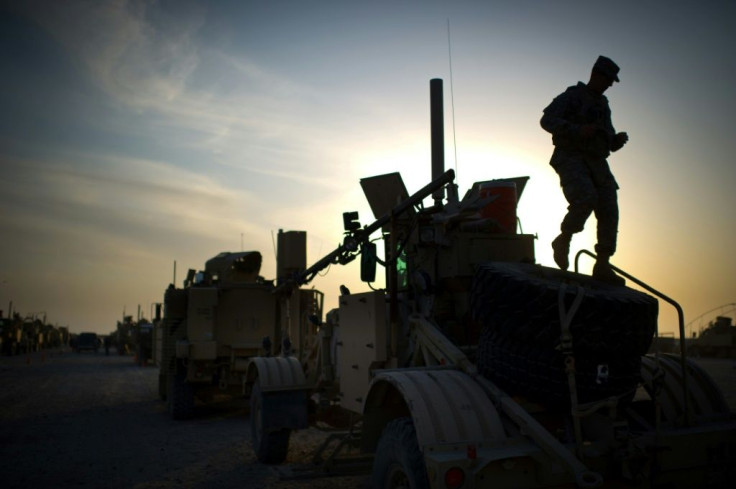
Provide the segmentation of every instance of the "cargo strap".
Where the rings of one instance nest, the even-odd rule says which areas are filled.
[[[578,411],[578,401],[575,374],[575,359],[573,353],[572,335],[570,329],[570,325],[581,304],[585,294],[585,290],[582,286],[577,286],[577,293],[569,310],[567,310],[564,301],[567,289],[567,284],[562,282],[558,296],[558,304],[561,327],[561,351],[564,356],[565,368],[567,376],[570,394],[571,404],[571,412],[573,420],[574,431],[576,443],[576,449],[578,457],[582,459],[583,454],[582,443],[582,432],[580,422],[580,417]]]
[[[570,330],[570,325],[581,304],[585,294],[585,290],[582,286],[577,286],[577,294],[569,311],[566,311],[564,300],[567,289],[567,284],[562,282],[558,296],[558,306],[562,333],[561,340],[561,350],[563,354],[572,356],[572,336]]]

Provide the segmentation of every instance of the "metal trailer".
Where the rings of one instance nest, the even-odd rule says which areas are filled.
[[[433,182],[409,197],[397,173],[360,181],[377,220],[361,227],[355,213],[344,213],[345,235],[342,245],[281,287],[305,285],[330,264],[345,264],[360,256],[362,280],[373,282],[377,258],[371,236],[379,231],[385,245],[386,289],[353,294],[343,287],[338,309],[330,311],[319,324],[319,339],[313,347],[247,361],[246,389],[251,395],[252,446],[261,463],[282,463],[287,455],[290,434],[336,406],[353,414],[353,422],[330,453],[322,445],[313,459],[325,473],[340,470],[341,450],[355,447],[370,460],[374,488],[572,487],[725,487],[733,476],[736,459],[736,423],[719,389],[704,371],[686,358],[681,308],[675,302],[620,269],[618,273],[676,307],[680,316],[680,355],[646,355],[657,328],[658,301],[646,293],[599,283],[580,273],[554,270],[534,264],[533,237],[499,225],[511,211],[497,208],[501,199],[486,190],[495,184],[513,182],[520,197],[526,178],[477,183],[459,200],[452,170],[444,171],[441,159],[441,80],[432,80]],[[431,194],[435,201],[430,208],[421,204]]]
[[[268,356],[274,348],[288,352],[288,340],[284,350],[279,347],[292,329],[302,331],[300,342],[311,341],[308,331],[313,330],[311,337],[316,337],[316,327],[309,325],[307,316],[321,317],[323,296],[318,290],[301,290],[292,287],[277,289],[277,285],[260,277],[261,255],[256,251],[234,253],[224,252],[207,261],[203,272],[190,271],[181,289],[171,286],[165,291],[160,360],[159,396],[167,401],[170,414],[175,419],[183,419],[194,415],[195,397],[207,402],[220,394],[246,396],[245,374],[249,358],[256,356]],[[278,237],[277,271],[280,277],[287,277],[306,266],[306,233],[302,231],[280,231]]]

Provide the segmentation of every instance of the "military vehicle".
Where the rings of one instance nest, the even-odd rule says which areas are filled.
[[[155,326],[153,322],[149,322],[145,320],[139,320],[136,325],[134,330],[135,360],[138,366],[145,366],[153,363],[154,342],[154,332]]]
[[[163,303],[155,303],[155,312],[151,325],[152,327],[148,338],[143,340],[147,343],[141,348],[147,348],[151,351],[147,351],[147,361],[150,361],[150,365],[160,369],[161,342],[162,338],[163,322]]]
[[[64,344],[64,338],[65,332],[62,328],[54,326],[50,324],[43,324],[43,335],[44,339],[43,342],[44,348],[48,349],[61,348]]]
[[[114,343],[119,355],[125,355],[134,354],[136,348],[135,343],[136,322],[133,321],[133,315],[123,315],[122,321],[117,321],[116,328],[114,335]]]
[[[22,326],[21,345],[21,351],[24,353],[40,352],[43,347],[42,321],[33,317],[29,316],[24,319]]]
[[[732,323],[732,317],[718,316],[715,320],[710,322],[706,328],[702,329],[697,337],[690,342],[689,347],[690,355],[698,357],[729,358],[736,359],[736,327]]]
[[[645,355],[657,330],[658,300],[633,288],[603,284],[582,273],[561,271],[535,264],[533,236],[518,233],[504,223],[515,220],[516,206],[508,206],[509,187],[521,197],[526,177],[478,182],[459,200],[453,170],[443,171],[441,80],[431,80],[433,181],[409,197],[398,173],[362,179],[361,185],[377,220],[362,227],[355,212],[343,213],[345,232],[343,244],[292,279],[292,287],[307,285],[324,268],[361,258],[361,280],[374,282],[377,261],[385,267],[385,290],[352,293],[343,286],[338,308],[327,313],[325,322],[316,318],[320,336],[314,347],[249,359],[246,381],[251,397],[250,417],[253,449],[260,462],[279,464],[286,459],[291,431],[305,427],[335,406],[353,414],[354,422],[333,448],[321,447],[314,459],[324,471],[340,470],[337,461],[351,446],[369,458],[375,488],[608,487],[633,484],[642,487],[720,487],[731,481],[736,460],[736,422],[721,393],[705,372],[685,357],[681,307],[618,267],[615,271],[679,309],[682,355]],[[382,260],[376,254],[375,232],[385,242]],[[593,253],[583,250],[574,258],[577,271],[579,258]],[[434,204],[422,205],[432,195]]]
[[[69,332],[67,327],[58,327],[47,323],[43,320],[29,317],[24,318],[16,312],[10,317],[4,317],[0,310],[0,354],[9,355],[15,355],[21,353],[29,353],[44,350],[60,348],[67,345],[69,341]]]
[[[101,341],[97,334],[92,332],[83,332],[78,335],[74,344],[74,349],[77,353],[81,353],[83,351],[89,351],[98,352],[101,345]]]
[[[181,289],[171,284],[165,293],[159,384],[159,395],[167,401],[169,411],[173,419],[189,418],[194,412],[195,397],[206,402],[220,393],[241,397],[245,395],[245,373],[248,360],[254,356],[268,356],[274,351],[290,351],[291,330],[306,331],[309,316],[322,317],[323,294],[316,290],[302,290],[292,287],[277,288],[278,283],[306,268],[306,233],[302,231],[278,231],[277,281],[266,280],[259,274],[263,258],[259,251],[237,252],[223,252],[207,261],[203,271],[190,270]],[[310,341],[316,338],[316,326],[312,335],[300,335],[300,341]]]
[[[22,320],[17,314],[12,317],[4,317],[0,318],[0,350],[3,355],[15,355],[19,353],[23,333],[22,328]]]

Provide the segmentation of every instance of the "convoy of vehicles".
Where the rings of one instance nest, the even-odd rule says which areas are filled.
[[[344,238],[337,248],[308,267],[305,231],[278,231],[276,280],[265,280],[260,274],[262,258],[258,251],[220,253],[206,262],[203,271],[190,270],[181,288],[171,283],[164,293],[163,313],[150,322],[125,316],[114,334],[120,353],[135,353],[140,364],[155,363],[159,368],[159,393],[174,420],[195,415],[195,398],[205,402],[223,393],[249,399],[252,448],[260,462],[277,465],[286,459],[292,432],[337,417],[349,420],[345,430],[334,433],[335,447],[320,446],[319,469],[330,472],[349,449],[358,451],[369,465],[374,488],[620,487],[726,487],[736,474],[736,421],[719,388],[703,370],[687,358],[681,308],[676,303],[622,270],[615,270],[647,292],[600,283],[581,273],[560,271],[536,264],[533,235],[517,233],[516,204],[524,192],[527,176],[475,182],[460,198],[452,170],[444,171],[441,80],[431,80],[432,182],[409,196],[399,172],[373,176],[359,181],[376,220],[363,226],[356,211],[343,213]],[[346,264],[360,259],[360,277],[367,290],[353,292],[341,286],[338,308],[323,313],[323,292],[305,287],[329,266]],[[680,351],[666,354],[651,346],[657,335],[658,300],[654,296],[675,306],[680,316]],[[704,332],[701,352],[730,334],[728,348],[734,348],[731,318],[718,318],[712,333]],[[2,320],[2,350],[24,334],[24,323]],[[81,333],[72,342],[76,351],[97,350],[101,343],[95,333]],[[385,270],[385,288],[374,289],[378,264]]]
[[[0,310],[0,354],[8,356],[31,353],[54,348],[60,348],[69,344],[71,336],[67,327],[61,327],[47,324],[45,318],[41,319],[36,317],[23,317],[17,313],[10,314],[7,318]]]

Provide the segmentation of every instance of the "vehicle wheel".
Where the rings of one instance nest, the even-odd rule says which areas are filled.
[[[168,391],[167,398],[169,411],[172,419],[179,420],[191,418],[194,410],[194,389],[186,380],[186,376],[182,371],[178,371],[173,375],[168,375]]]
[[[372,487],[383,489],[428,489],[429,485],[424,459],[417,442],[416,430],[410,417],[396,418],[388,423],[384,429],[379,440],[373,465],[372,478]]]
[[[561,333],[559,297],[562,292],[565,307],[571,308],[581,285],[584,290],[584,296],[570,326],[575,348],[593,355],[625,352],[631,356],[640,356],[646,353],[652,341],[657,322],[658,304],[656,298],[632,289],[604,284],[588,276],[535,265],[519,263],[488,263],[480,266],[476,271],[471,292],[471,305],[474,319],[485,328],[491,328],[500,335],[521,341],[557,346]]]
[[[255,381],[252,390],[250,404],[250,418],[251,436],[253,448],[258,460],[263,463],[270,464],[280,464],[286,459],[291,431],[290,429],[267,426],[264,421],[263,410],[263,394],[261,391],[259,379]]]

